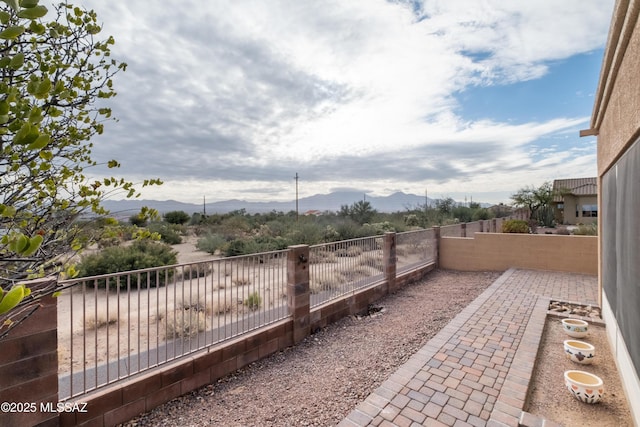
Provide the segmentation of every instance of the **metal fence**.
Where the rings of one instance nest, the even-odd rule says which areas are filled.
[[[58,299],[59,397],[63,400],[78,396],[261,327],[289,317],[287,302],[287,250],[204,261],[62,281],[58,284],[62,291]],[[384,280],[383,235],[310,246],[310,278],[311,308]],[[397,274],[433,260],[437,257],[434,229],[396,233]]]
[[[396,236],[396,241],[397,273],[401,273],[414,267],[428,262],[432,262],[436,261],[437,253],[437,245],[435,231],[432,229],[419,230],[399,233]]]
[[[265,253],[85,278],[61,282],[62,292],[58,298],[59,396],[61,400],[80,395],[263,326],[288,317],[286,294],[286,251]]]
[[[369,237],[310,246],[310,278],[311,308],[340,297],[372,284],[384,277],[383,256],[383,236],[377,236]]]

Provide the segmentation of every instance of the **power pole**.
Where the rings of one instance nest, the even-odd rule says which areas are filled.
[[[206,216],[206,196],[203,196],[203,215]]]
[[[297,222],[299,217],[298,202],[298,183],[299,177],[297,171],[295,176],[296,188],[296,222]]]

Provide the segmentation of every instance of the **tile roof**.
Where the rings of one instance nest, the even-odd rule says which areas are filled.
[[[591,177],[587,178],[559,179],[553,181],[554,202],[563,202],[563,194],[570,194],[576,196],[593,196],[597,195],[597,177]]]

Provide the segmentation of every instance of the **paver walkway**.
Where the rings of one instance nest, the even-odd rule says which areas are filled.
[[[530,415],[523,410],[550,299],[572,302],[597,304],[597,277],[578,274],[510,269],[499,278],[356,408],[340,423],[339,427],[366,426],[502,426],[535,425],[536,420],[526,420]]]

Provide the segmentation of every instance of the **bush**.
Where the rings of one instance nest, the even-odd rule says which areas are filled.
[[[185,224],[191,220],[189,214],[183,211],[172,211],[164,214],[164,219],[167,223],[180,225]]]
[[[206,316],[203,311],[191,309],[184,309],[171,312],[165,320],[166,334],[165,339],[183,338],[188,339],[193,337],[206,329]]]
[[[530,233],[530,228],[527,221],[521,220],[508,220],[502,223],[502,233]]]
[[[135,270],[177,264],[176,252],[169,246],[165,244],[146,240],[140,240],[127,247],[109,247],[97,253],[83,257],[79,267],[79,276],[83,277],[124,272]],[[164,285],[166,280],[171,280],[174,273],[173,268],[159,273],[153,272],[136,273],[120,278],[119,283],[119,288],[126,288],[128,280],[134,286],[140,286],[144,287],[148,284],[153,287]],[[103,287],[107,284],[103,279],[98,281],[98,286]],[[110,280],[110,285],[117,283]]]
[[[247,298],[244,302],[244,305],[248,307],[250,311],[254,311],[259,309],[262,303],[261,298],[258,292],[252,292]]]
[[[182,243],[182,238],[178,232],[172,227],[166,223],[153,223],[148,226],[148,230],[153,233],[154,232],[159,234],[161,238],[161,241],[170,245]]]
[[[598,232],[597,223],[592,223],[590,224],[580,224],[573,230],[573,234],[576,235],[583,235],[596,236]]]
[[[226,243],[224,237],[218,234],[208,234],[203,237],[199,239],[196,244],[197,249],[214,255],[217,250],[222,248]]]

